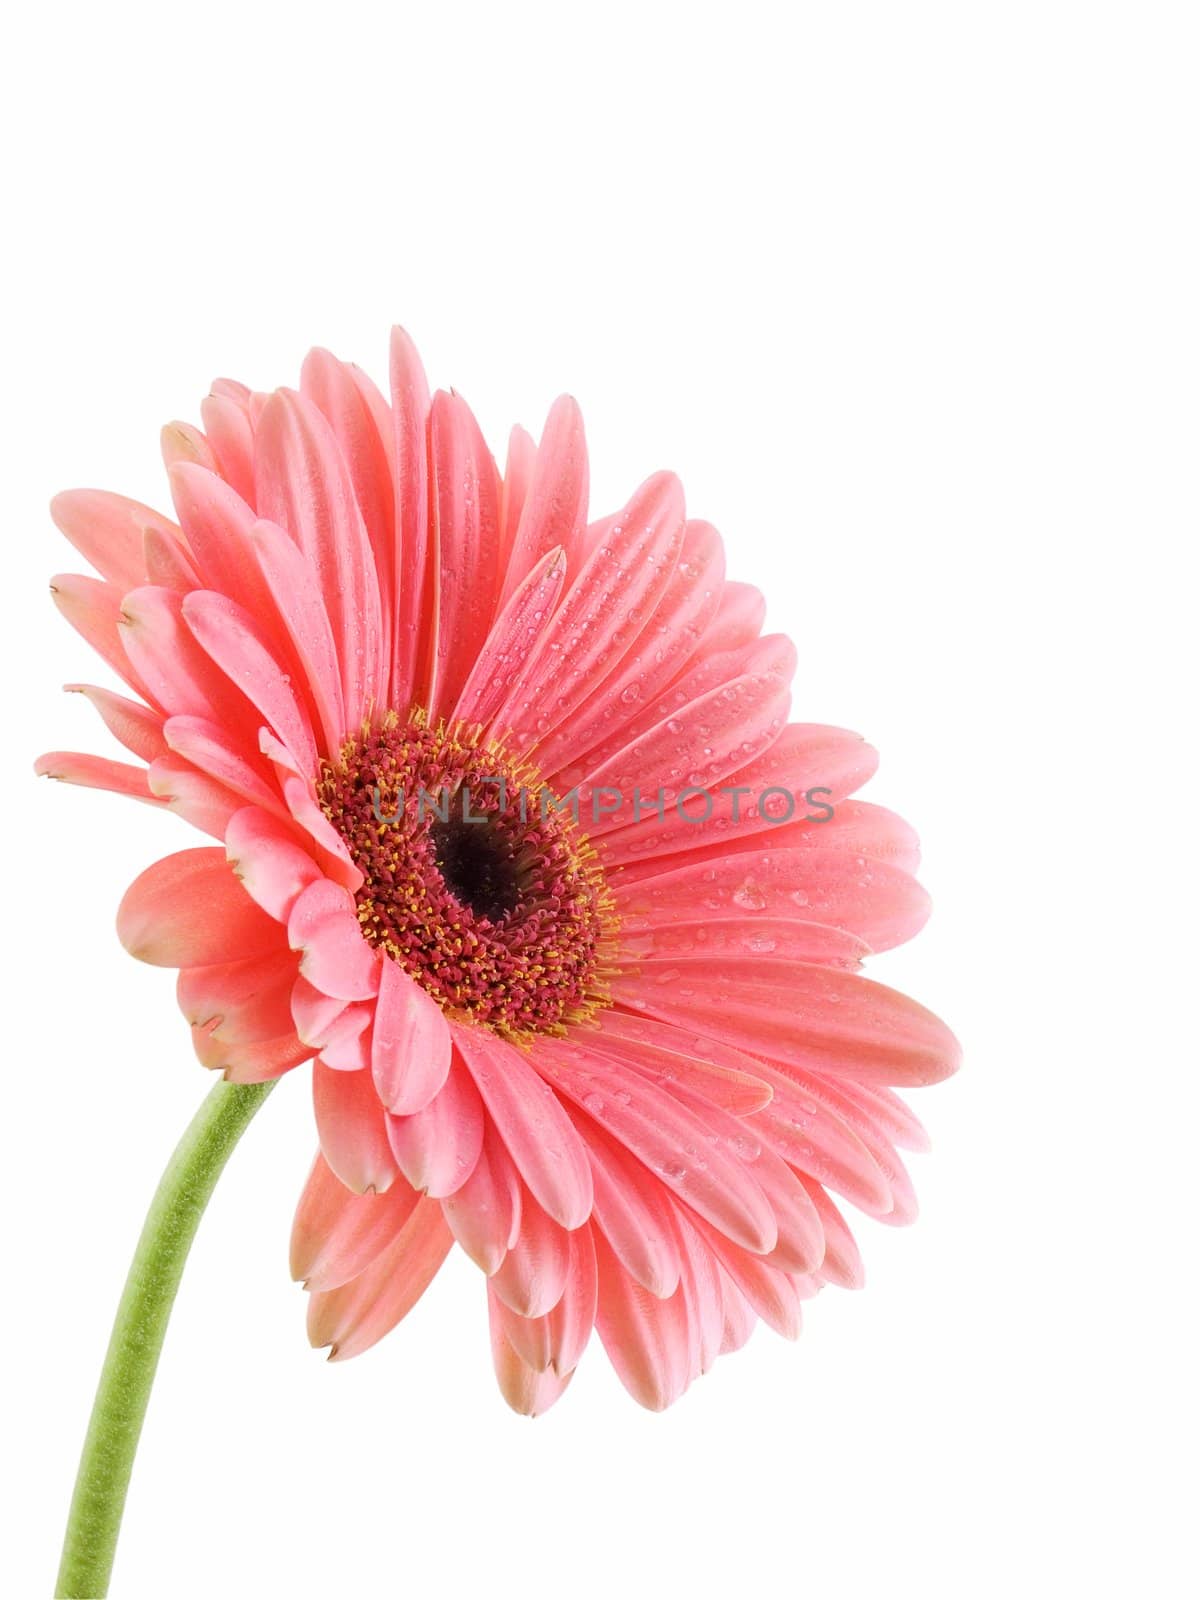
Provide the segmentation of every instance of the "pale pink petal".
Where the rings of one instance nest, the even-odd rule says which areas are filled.
[[[484,1138],[485,1116],[479,1092],[461,1060],[453,1059],[446,1082],[428,1106],[408,1117],[387,1117],[387,1132],[396,1161],[409,1183],[436,1199],[444,1199],[458,1191],[472,1175],[479,1160]]]
[[[417,1302],[440,1268],[453,1242],[438,1205],[424,1198],[420,1199],[394,1242],[362,1273],[336,1289],[313,1293],[309,1304],[308,1333],[313,1347],[331,1346],[329,1360],[347,1359],[364,1351],[393,1329]]]
[[[883,1135],[900,1148],[916,1152],[927,1152],[930,1148],[930,1139],[924,1127],[900,1097],[890,1089],[862,1084],[844,1082],[838,1086],[843,1094],[869,1114]]]
[[[102,659],[140,696],[161,712],[162,708],[130,662],[121,640],[122,602],[125,591],[111,583],[77,574],[58,574],[50,582],[50,593],[59,611]]]
[[[292,1277],[313,1291],[336,1289],[365,1270],[397,1237],[419,1203],[420,1196],[398,1176],[384,1194],[357,1194],[346,1187],[318,1153],[297,1207],[291,1235],[290,1266]]]
[[[480,1155],[471,1176],[454,1193],[443,1200],[443,1211],[456,1239],[470,1258],[489,1276],[496,1271],[517,1236],[521,1217],[520,1181],[511,1158],[492,1128],[485,1129]]]
[[[484,1028],[455,1026],[454,1041],[473,1078],[489,1114],[527,1186],[544,1209],[565,1228],[580,1227],[590,1214],[592,1202],[591,1170],[586,1151],[571,1120],[550,1085],[531,1066],[524,1053]]]
[[[203,847],[185,850],[159,860],[137,877],[123,896],[117,915],[117,931],[123,945],[134,956],[153,965],[182,968],[235,960],[283,949],[284,931],[261,910],[245,892],[228,865],[221,848]]]
[[[313,1101],[321,1152],[338,1179],[356,1193],[387,1191],[396,1176],[396,1165],[388,1139],[383,1112],[368,1071],[346,1072],[329,1068],[318,1058],[313,1064]]]
[[[342,887],[323,878],[308,885],[297,898],[288,917],[287,937],[292,949],[301,951],[300,972],[310,983],[332,996],[348,1000],[366,1000],[378,992],[381,959],[363,937],[352,896]]]
[[[216,458],[203,433],[194,426],[185,422],[175,421],[164,426],[160,433],[160,446],[163,462],[168,469],[177,464],[194,464],[211,471],[217,471]]]
[[[586,520],[588,493],[588,459],[582,418],[575,400],[563,395],[552,405],[522,497],[521,514],[515,531],[501,598],[505,603],[548,552],[560,546],[567,556],[569,566],[574,570],[579,558],[579,546]],[[515,454],[519,482],[527,469],[527,455],[523,449]]]
[[[299,1037],[319,1050],[331,1029],[347,1010],[358,1004],[327,996],[302,977],[297,977],[292,993],[292,1012],[294,1024]]]
[[[596,1328],[620,1380],[637,1402],[654,1411],[665,1409],[684,1392],[690,1378],[689,1339],[686,1308],[681,1287],[666,1299],[656,1299],[633,1280],[609,1248],[602,1234],[595,1235],[599,1287]]]
[[[315,844],[317,856],[327,876],[353,894],[360,888],[364,881],[363,872],[354,864],[344,841],[315,800],[311,781],[285,771],[281,779],[284,801],[293,819]],[[270,750],[269,741],[263,740],[264,749]]]
[[[150,508],[138,502],[110,492],[86,489],[65,492],[56,496],[50,506],[51,515],[57,526],[91,565],[124,592],[146,583],[143,549],[143,531],[150,526],[177,534],[175,525]]]
[[[146,581],[153,586],[170,588],[181,595],[201,586],[200,577],[183,542],[169,531],[149,526],[143,534],[143,552]]]
[[[181,757],[169,753],[151,763],[147,777],[150,790],[174,812],[191,825],[217,839],[223,839],[230,819],[245,803],[244,796],[234,792]]]
[[[510,1408],[519,1414],[534,1417],[541,1415],[560,1398],[570,1381],[572,1373],[560,1376],[552,1370],[536,1372],[523,1361],[506,1338],[503,1325],[493,1310],[501,1304],[489,1287],[489,1307],[493,1363],[501,1393]]]
[[[519,1234],[490,1280],[496,1294],[521,1318],[540,1317],[557,1305],[566,1286],[569,1259],[568,1232],[542,1209],[526,1188],[521,1193],[521,1216]]]
[[[161,713],[99,686],[72,683],[64,686],[67,692],[81,694],[96,710],[113,736],[126,748],[148,763],[166,751]]]
[[[201,414],[209,445],[216,459],[217,470],[239,496],[253,509],[256,503],[253,474],[253,431],[246,408],[213,387],[214,391],[201,402]]]

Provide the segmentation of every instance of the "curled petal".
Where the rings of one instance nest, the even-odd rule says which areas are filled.
[[[192,848],[164,858],[141,873],[124,895],[117,913],[117,931],[123,945],[134,957],[154,965],[183,968],[229,961],[279,950],[283,942],[282,929],[259,908],[239,884],[219,848]]]

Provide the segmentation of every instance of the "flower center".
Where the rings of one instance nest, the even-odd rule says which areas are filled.
[[[392,712],[381,726],[347,742],[318,783],[318,799],[365,878],[356,896],[360,924],[368,941],[394,959],[452,1014],[486,1025],[517,1041],[537,1033],[558,1033],[609,1003],[605,981],[614,946],[615,920],[599,864],[569,807],[543,785],[535,769],[463,724],[433,726],[419,709],[403,722]]]

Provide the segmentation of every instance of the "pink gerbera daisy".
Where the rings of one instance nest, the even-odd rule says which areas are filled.
[[[929,1011],[858,973],[863,956],[911,937],[927,916],[911,830],[885,809],[849,798],[875,770],[871,748],[840,728],[788,721],[795,650],[784,636],[763,634],[760,593],[726,578],[721,540],[710,524],[687,519],[678,480],[655,475],[616,514],[588,521],[587,453],[576,404],[558,400],[538,444],[517,428],[501,476],[462,397],[430,391],[411,343],[393,338],[390,405],[358,369],[315,351],[298,388],[264,395],[221,381],[202,405],[204,432],[180,423],[163,435],[177,521],[116,495],[80,490],[55,500],[55,521],[102,576],[55,578],[56,603],[138,698],[78,685],[137,764],[66,752],[43,757],[40,771],[172,809],[219,842],[161,859],[135,880],[119,908],[120,937],[141,960],[179,970],[178,995],[201,1061],[239,1084],[265,1082],[311,1059],[320,1150],[296,1215],[292,1268],[310,1292],[309,1336],[341,1358],[367,1349],[408,1313],[456,1241],[483,1272],[499,1383],[511,1406],[535,1414],[559,1397],[595,1328],[624,1384],[643,1405],[665,1407],[759,1320],[794,1336],[803,1300],[825,1284],[858,1285],[862,1267],[833,1192],[875,1218],[909,1221],[915,1203],[895,1146],[921,1147],[921,1129],[894,1090],[940,1080],[956,1066],[955,1041]]]

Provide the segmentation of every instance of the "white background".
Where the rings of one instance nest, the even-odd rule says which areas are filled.
[[[302,1294],[285,1272],[289,1217],[314,1145],[305,1069],[285,1081],[239,1150],[203,1226],[172,1323],[132,1489],[113,1590],[116,1597],[772,1595],[830,1598],[1193,1594],[1196,1312],[1195,614],[1200,353],[1195,10],[1159,4],[274,6],[211,0],[203,6],[27,5],[6,25],[4,335],[5,1028],[3,1177],[4,1594],[49,1595],[78,1446],[127,1257],[166,1154],[205,1090],[165,974],[129,961],[112,932],[118,895],[145,862],[194,840],[179,823],[112,797],[34,782],[29,763],[44,748],[109,746],[65,680],[108,678],[45,598],[49,573],[78,564],[44,512],[52,491],[84,483],[166,504],[156,429],[173,415],[192,420],[213,376],[292,384],[307,346],[321,342],[384,379],[388,324],[408,325],[436,382],[465,392],[498,450],[513,419],[537,429],[556,392],[575,392],[589,425],[597,509],[613,507],[652,468],[671,466],[801,652],[795,714],[859,728],[884,754],[869,792],[920,828],[936,915],[925,935],[872,969],[946,1015],[967,1050],[960,1078],[917,1097],[936,1149],[915,1161],[924,1217],[907,1232],[862,1223],[867,1291],[821,1296],[796,1347],[761,1331],[663,1417],[635,1408],[594,1346],[565,1401],[536,1424],[511,1416],[493,1388],[481,1282],[459,1257],[400,1331],[362,1359],[330,1368],[305,1344]]]

